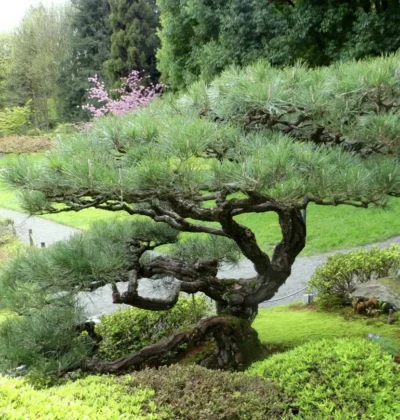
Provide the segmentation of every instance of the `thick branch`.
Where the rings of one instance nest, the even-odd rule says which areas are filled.
[[[127,304],[142,309],[157,311],[158,310],[169,310],[177,303],[180,291],[179,287],[175,288],[175,293],[171,294],[167,297],[161,298],[157,298],[143,297],[138,294],[138,272],[135,270],[130,270],[128,278],[128,290],[121,294],[115,284],[112,285],[113,295],[112,294],[114,304]]]
[[[110,211],[125,211],[131,215],[139,215],[146,216],[157,222],[162,222],[177,230],[185,232],[202,233],[206,233],[219,236],[227,236],[221,229],[201,224],[196,224],[188,222],[185,218],[168,210],[164,210],[160,206],[157,211],[150,208],[133,208],[125,203],[119,203],[114,205],[106,204],[95,207],[97,208]]]
[[[302,216],[300,210],[283,210],[279,212],[279,222],[281,227],[282,237],[281,241],[275,248],[272,260],[273,264],[290,273],[291,267],[294,262],[297,255],[301,252],[305,245],[306,239],[306,227]]]
[[[236,242],[244,255],[253,262],[256,270],[261,275],[270,270],[270,260],[267,254],[264,253],[258,245],[254,233],[248,228],[236,222],[230,213],[226,213],[220,220],[221,225],[225,233]]]
[[[149,263],[142,266],[140,270],[140,277],[150,278],[156,275],[160,274],[173,277],[184,282],[192,282],[197,281],[203,278],[212,277],[216,277],[218,270],[218,260],[200,260],[191,266],[176,258],[160,256]]]

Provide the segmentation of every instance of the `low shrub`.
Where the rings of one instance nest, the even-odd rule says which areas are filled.
[[[373,248],[369,250],[358,250],[345,254],[340,253],[333,256],[329,257],[326,263],[317,268],[308,285],[309,291],[316,292],[319,300],[323,304],[335,302],[343,302],[353,290],[356,284],[396,274],[400,267],[400,246],[394,245],[386,249]]]
[[[0,137],[0,153],[8,154],[13,153],[19,154],[20,153],[35,153],[47,151],[51,148],[51,141],[47,137],[43,136],[35,136],[15,135],[11,135],[13,136]]]
[[[140,349],[145,346],[152,344],[180,329],[184,329],[195,323],[203,317],[211,314],[211,304],[202,296],[197,296],[194,300],[186,298],[181,298],[175,306],[170,311],[150,311],[133,308],[118,311],[110,315],[103,316],[100,324],[96,326],[96,332],[104,339],[100,342],[99,349],[99,355],[104,358],[111,360],[125,356]]]
[[[145,386],[155,390],[154,400],[158,407],[165,407],[173,413],[170,418],[185,420],[217,420],[221,419],[238,420],[276,419],[291,418],[292,411],[291,407],[292,401],[277,387],[261,378],[257,378],[241,373],[232,373],[208,370],[199,366],[180,366],[176,365],[169,368],[163,367],[157,370],[151,369],[136,373],[132,379],[132,387]]]
[[[400,389],[400,365],[393,362],[393,357],[377,343],[371,340],[363,339],[339,339],[335,340],[323,340],[306,344],[283,354],[275,355],[266,360],[253,364],[249,370],[250,374],[262,376],[269,381],[273,381],[282,387],[285,392],[295,398],[299,411],[298,418],[305,419],[368,419],[373,418],[385,419],[400,418],[400,401],[398,397],[398,389]]]
[[[47,389],[36,390],[23,379],[13,379],[0,375],[0,418],[9,420],[32,419],[60,420],[103,419],[126,419],[145,420],[168,419],[168,413],[161,408],[156,406],[153,401],[154,392],[148,388],[134,389],[127,384],[131,378],[115,378],[104,376],[91,376],[60,386]]]
[[[24,380],[0,376],[0,417],[10,420],[29,419],[68,420],[127,419],[144,420],[169,419],[186,420],[251,420],[292,418],[291,400],[276,386],[263,379],[243,374],[212,371],[196,366],[187,367],[172,366],[121,377],[104,376],[89,376],[77,379],[58,386],[37,390]]]
[[[25,130],[29,124],[31,115],[31,110],[29,106],[17,106],[12,108],[6,108],[0,112],[0,135],[5,136],[19,134]]]

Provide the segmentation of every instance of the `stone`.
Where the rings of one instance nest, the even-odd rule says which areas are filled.
[[[400,309],[400,276],[394,276],[371,281],[365,283],[357,284],[351,295],[352,298],[356,297],[361,299],[361,297],[366,298],[374,297],[380,301],[390,303],[396,311]]]

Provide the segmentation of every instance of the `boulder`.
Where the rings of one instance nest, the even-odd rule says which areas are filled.
[[[352,298],[367,298],[374,297],[382,302],[386,302],[392,305],[394,309],[399,310],[400,308],[400,276],[396,276],[370,281],[365,283],[357,284],[351,295]]]

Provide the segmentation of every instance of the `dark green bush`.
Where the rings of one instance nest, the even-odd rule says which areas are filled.
[[[299,411],[298,418],[311,419],[400,419],[400,402],[398,394],[400,387],[400,365],[393,362],[393,357],[377,343],[367,339],[339,339],[335,340],[324,340],[306,344],[286,353],[275,355],[265,361],[257,362],[250,368],[249,373],[262,376],[267,380],[275,382],[282,387],[284,391],[295,398]]]
[[[118,311],[116,313],[102,317],[102,323],[96,326],[96,332],[102,336],[103,340],[100,344],[99,349],[99,354],[106,359],[114,359],[125,356],[131,353],[139,350],[143,347],[154,343],[180,329],[186,328],[211,312],[211,305],[203,296],[195,297],[195,306],[192,299],[181,298],[175,306],[170,311],[150,311],[134,308]]]
[[[400,267],[400,246],[394,245],[386,249],[373,248],[369,250],[359,250],[351,252],[347,254],[337,254],[328,258],[326,263],[317,268],[308,285],[310,291],[316,292],[319,299],[322,303],[341,302],[351,293],[357,283],[362,283],[379,278],[387,277],[396,273]]]
[[[171,410],[173,419],[190,420],[238,420],[247,419],[251,420],[291,418],[292,411],[291,406],[292,401],[274,385],[267,382],[262,378],[257,378],[241,373],[231,373],[219,371],[212,371],[196,366],[185,367],[181,366],[173,366],[169,368],[165,367],[155,370],[145,370],[134,375],[132,382],[133,387],[143,386],[153,389],[155,393],[154,399],[158,407]]]

